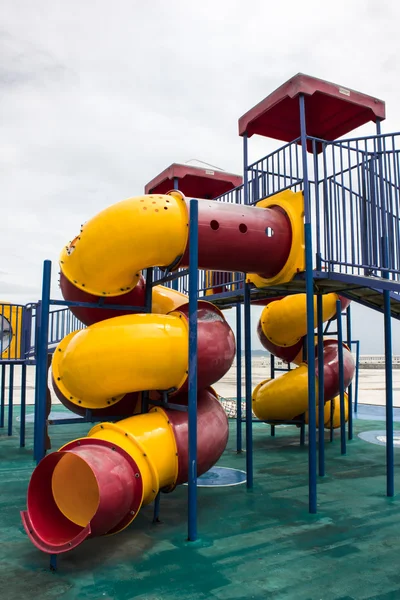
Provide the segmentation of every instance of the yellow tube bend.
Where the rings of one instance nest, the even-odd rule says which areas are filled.
[[[188,329],[186,320],[178,315],[135,314],[117,317],[97,323],[83,330],[74,332],[65,337],[58,346],[54,354],[52,368],[54,381],[61,392],[68,400],[85,408],[102,408],[118,400],[126,393],[145,390],[164,390],[181,387],[187,377],[188,361]]]
[[[181,257],[186,247],[188,235],[188,214],[185,201],[182,197],[166,195],[148,195],[131,198],[115,204],[100,212],[83,226],[80,234],[63,251],[60,258],[60,268],[69,281],[79,288],[89,293],[100,296],[116,296],[124,294],[135,287],[140,275],[140,270],[155,266],[168,267]]]
[[[306,294],[295,294],[270,303],[264,309],[261,316],[261,320],[262,330],[264,334],[272,343],[282,347],[291,346],[298,342],[307,332],[306,305]],[[331,319],[336,313],[336,302],[339,296],[335,293],[330,293],[323,296],[323,321]],[[314,320],[317,321],[317,299],[314,297]]]

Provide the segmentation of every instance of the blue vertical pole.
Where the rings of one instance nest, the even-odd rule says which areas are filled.
[[[384,292],[384,315],[385,349],[385,369],[386,415],[386,452],[387,474],[387,496],[394,497],[394,441],[393,437],[394,433],[393,428],[393,383],[392,360],[392,342],[391,319],[390,292],[386,289]]]
[[[21,395],[20,418],[20,447],[25,447],[25,430],[26,426],[25,422],[26,418],[26,377],[27,367],[25,363],[21,367]]]
[[[189,362],[188,385],[188,420],[189,440],[188,465],[189,463],[188,482],[188,541],[195,541],[197,538],[197,311],[198,289],[198,201],[191,199],[190,204],[189,254]]]
[[[5,405],[5,392],[6,370],[6,365],[2,363],[1,368],[1,381],[0,402],[0,428],[4,427]]]
[[[353,386],[351,382],[348,388],[348,439],[351,440],[353,439]],[[347,338],[347,344],[351,352],[351,308],[349,305],[346,310],[346,316]]]
[[[34,447],[33,452],[34,460],[38,460],[36,454],[38,449],[37,434],[39,419],[38,415],[39,407],[39,343],[40,333],[41,305],[42,303],[40,299],[36,305],[35,316],[34,346],[35,372],[35,389],[34,412]]]
[[[241,303],[237,303],[236,306],[236,379],[237,410],[236,419],[236,448],[238,453],[242,453],[242,339],[241,341],[242,332]]]
[[[173,188],[174,190],[178,190],[179,188],[179,179],[176,177],[174,177],[173,180]],[[176,279],[172,281],[172,289],[177,290],[178,290],[179,286],[179,281],[180,280]]]
[[[317,300],[317,328],[318,326],[317,341],[318,381],[318,462],[319,476],[325,476],[325,448],[324,405],[324,367],[323,344],[323,296],[318,293]]]
[[[45,455],[45,439],[46,417],[47,379],[48,379],[47,364],[48,342],[50,301],[51,279],[51,261],[45,259],[43,267],[42,296],[41,302],[38,308],[40,315],[40,326],[38,334],[37,355],[37,387],[35,395],[35,403],[36,407],[35,420],[34,449],[34,454],[37,464]]]
[[[13,403],[14,381],[14,364],[11,363],[9,366],[9,383],[8,406],[8,436],[12,436],[13,424]]]
[[[359,372],[360,350],[360,342],[358,339],[356,342],[356,365],[355,386],[355,391],[354,408],[354,412],[357,413],[358,409],[358,401],[359,379]]]
[[[393,424],[394,420],[393,413],[393,380],[392,347],[391,310],[390,294],[389,290],[383,290],[384,308],[384,329],[385,351],[385,383],[386,405],[386,480],[387,496],[394,497],[394,429]],[[389,217],[386,207],[386,202],[383,175],[381,142],[378,137],[378,142],[380,173],[380,180],[382,227],[382,266],[387,269],[390,263],[389,256],[389,248],[386,222]],[[381,135],[381,125],[379,120],[376,121],[377,135]],[[389,271],[382,271],[382,278],[389,280]]]
[[[248,173],[248,138],[246,133],[243,136],[243,201],[245,205],[249,204],[250,200],[249,196]]]
[[[246,407],[246,474],[247,488],[253,488],[253,454],[252,431],[252,374],[251,345],[251,315],[250,292],[250,287],[248,283],[245,283],[244,294],[244,330],[245,352],[245,385]]]
[[[270,378],[273,379],[275,378],[275,357],[271,352],[270,354]],[[271,425],[270,428],[270,432],[272,437],[276,436],[275,435],[275,425]]]
[[[148,313],[152,313],[152,301],[153,279],[153,268],[148,268],[146,271],[146,277],[145,300],[145,306]],[[144,390],[141,395],[141,413],[148,413],[149,399],[149,390]]]
[[[246,480],[248,489],[253,488],[253,454],[252,431],[252,375],[251,346],[251,315],[250,292],[249,284],[244,281],[244,343],[245,365],[245,389],[246,411],[246,421],[245,425],[246,429]],[[243,201],[246,206],[250,203],[249,195],[248,168],[248,141],[247,132],[243,136]],[[245,280],[246,280],[246,274],[244,274]]]
[[[308,432],[308,436],[309,444],[308,448],[309,468],[309,512],[314,515],[317,511],[317,471],[316,448],[316,391],[314,357],[315,352],[314,341],[314,292],[313,269],[312,234],[311,229],[311,211],[307,159],[307,141],[305,107],[305,99],[302,93],[299,98],[301,139],[303,172],[304,196],[305,229],[306,297],[307,333],[308,388],[308,413],[309,417]]]
[[[146,310],[149,314],[152,310],[152,298],[153,276],[153,268],[148,268],[146,271],[146,281],[145,298],[145,302]]]
[[[339,385],[340,393],[340,424],[341,446],[341,453],[342,455],[346,454],[346,422],[345,418],[344,373],[343,350],[343,340],[342,317],[342,309],[340,300],[337,300],[336,305],[337,326],[338,348]]]

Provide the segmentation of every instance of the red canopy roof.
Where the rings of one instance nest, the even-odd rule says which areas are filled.
[[[224,171],[214,170],[211,167],[206,169],[174,163],[145,185],[145,194],[154,193],[165,193],[173,189],[175,177],[179,180],[179,190],[187,196],[191,196],[201,198],[215,198],[228,191],[241,185],[243,181],[241,176],[235,175]]]
[[[384,101],[366,95],[335,84],[331,83],[299,73],[281,86],[245,114],[239,120],[239,136],[247,133],[249,137],[256,134],[288,142],[292,141],[300,136],[299,95],[303,93],[305,97],[306,119],[306,129],[308,135],[329,141],[335,140],[367,122],[385,119],[385,105]]]

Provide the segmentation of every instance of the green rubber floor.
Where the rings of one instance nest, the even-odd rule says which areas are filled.
[[[24,508],[27,485],[33,468],[32,453],[32,424],[27,427],[27,448],[18,448],[18,422],[13,436],[8,438],[6,430],[0,430],[0,599],[6,600],[40,599],[163,600],[243,599],[344,600],[357,599],[400,600],[400,494],[391,500],[385,497],[385,447],[368,443],[357,437],[349,443],[347,456],[340,456],[339,438],[327,446],[327,476],[320,480],[318,488],[319,514],[312,517],[308,513],[307,484],[307,448],[298,447],[298,430],[294,427],[277,428],[277,437],[271,438],[267,426],[254,424],[254,488],[250,492],[244,486],[199,489],[199,542],[186,543],[186,487],[181,486],[173,494],[161,496],[161,524],[152,524],[152,507],[145,507],[132,526],[117,536],[89,540],[80,547],[58,559],[58,572],[50,573],[48,557],[32,546],[22,528],[19,511]],[[52,425],[50,433],[54,449],[70,439],[86,434],[88,425]],[[235,425],[232,421],[229,446],[218,465],[245,469],[245,456],[235,454]],[[355,432],[383,429],[385,423],[373,421],[355,421]],[[395,449],[397,487],[400,491],[400,450]]]

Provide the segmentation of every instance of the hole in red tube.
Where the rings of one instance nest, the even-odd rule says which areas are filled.
[[[218,221],[214,220],[213,219],[210,223],[210,225],[211,229],[215,230],[215,231],[219,229],[219,225]]]
[[[242,233],[246,233],[248,228],[246,227],[248,226],[243,223],[242,222],[239,226],[239,231]]]
[[[265,232],[267,236],[268,237],[272,237],[274,235],[274,231],[271,227],[267,227],[265,231]]]

